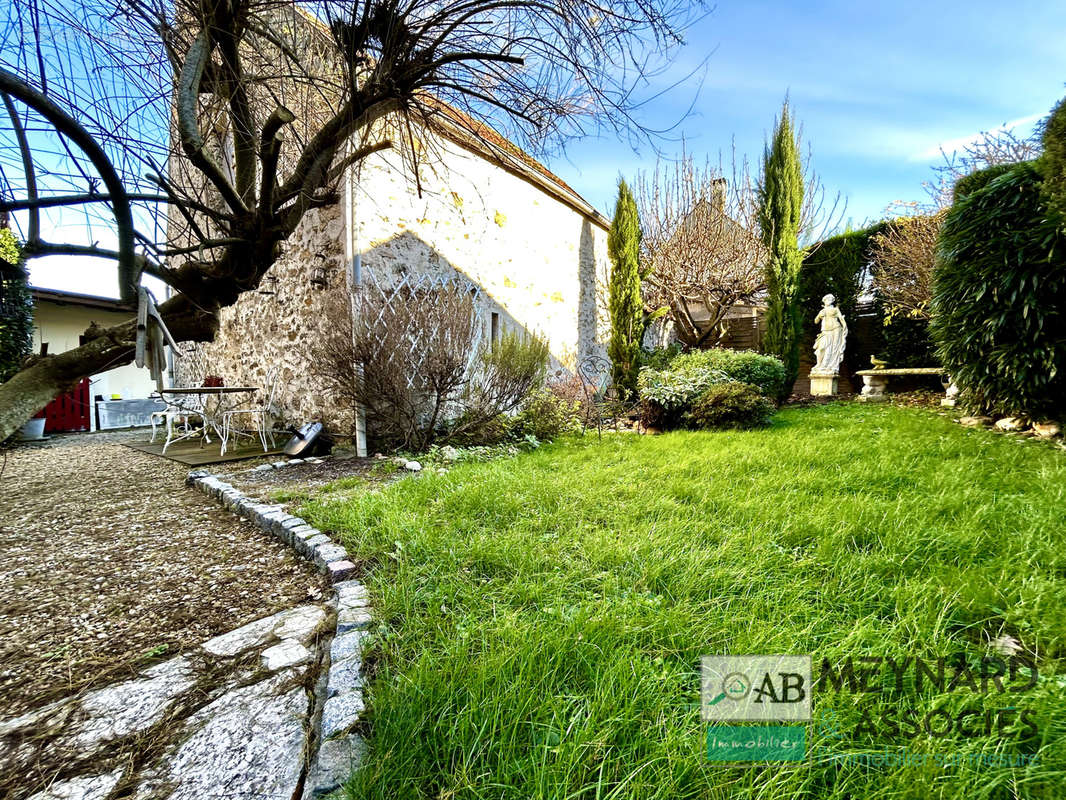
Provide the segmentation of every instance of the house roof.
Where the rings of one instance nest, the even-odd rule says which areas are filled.
[[[61,305],[74,305],[120,312],[134,312],[137,308],[131,304],[127,304],[118,299],[93,295],[43,288],[29,287],[35,304],[46,302]]]

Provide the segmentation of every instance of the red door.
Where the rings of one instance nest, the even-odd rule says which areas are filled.
[[[47,405],[44,410],[46,432],[88,431],[90,427],[90,415],[91,411],[89,379],[85,378],[72,391],[61,395]]]

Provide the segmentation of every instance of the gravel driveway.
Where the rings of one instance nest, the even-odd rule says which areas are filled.
[[[204,639],[321,595],[325,581],[292,551],[184,485],[187,467],[126,448],[119,443],[127,438],[144,439],[144,432],[63,435],[41,444],[16,446],[0,457],[0,719],[87,687],[126,677],[153,660],[174,655]]]

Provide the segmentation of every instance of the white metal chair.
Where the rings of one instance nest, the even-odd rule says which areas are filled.
[[[165,406],[164,410],[151,412],[150,421],[152,428],[150,443],[154,443],[159,423],[164,422],[166,435],[162,452],[165,454],[169,446],[173,443],[201,435],[205,442],[210,443],[210,439],[207,433],[207,420],[193,398],[186,398],[186,403],[182,405],[167,401],[162,396],[153,396],[154,401]],[[193,427],[192,420],[198,417],[200,422],[200,428]],[[178,433],[174,435],[177,428]]]
[[[266,377],[265,398],[261,404],[243,408],[227,410],[222,413],[221,455],[225,455],[229,437],[243,435],[253,438],[258,434],[264,453],[274,447],[273,422],[277,415],[275,403],[278,386],[278,368],[269,369]],[[244,428],[234,427],[235,420],[243,415],[248,418],[249,426]]]

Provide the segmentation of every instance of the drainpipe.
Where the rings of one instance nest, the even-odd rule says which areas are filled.
[[[346,285],[353,321],[357,319],[360,311],[358,300],[358,290],[362,280],[361,267],[361,254],[356,251],[355,221],[354,170],[350,165],[347,170],[345,185],[345,252],[346,262],[350,268],[346,270]],[[365,409],[360,405],[355,410],[355,446],[357,457],[367,457]],[[352,337],[356,332],[353,324]]]

